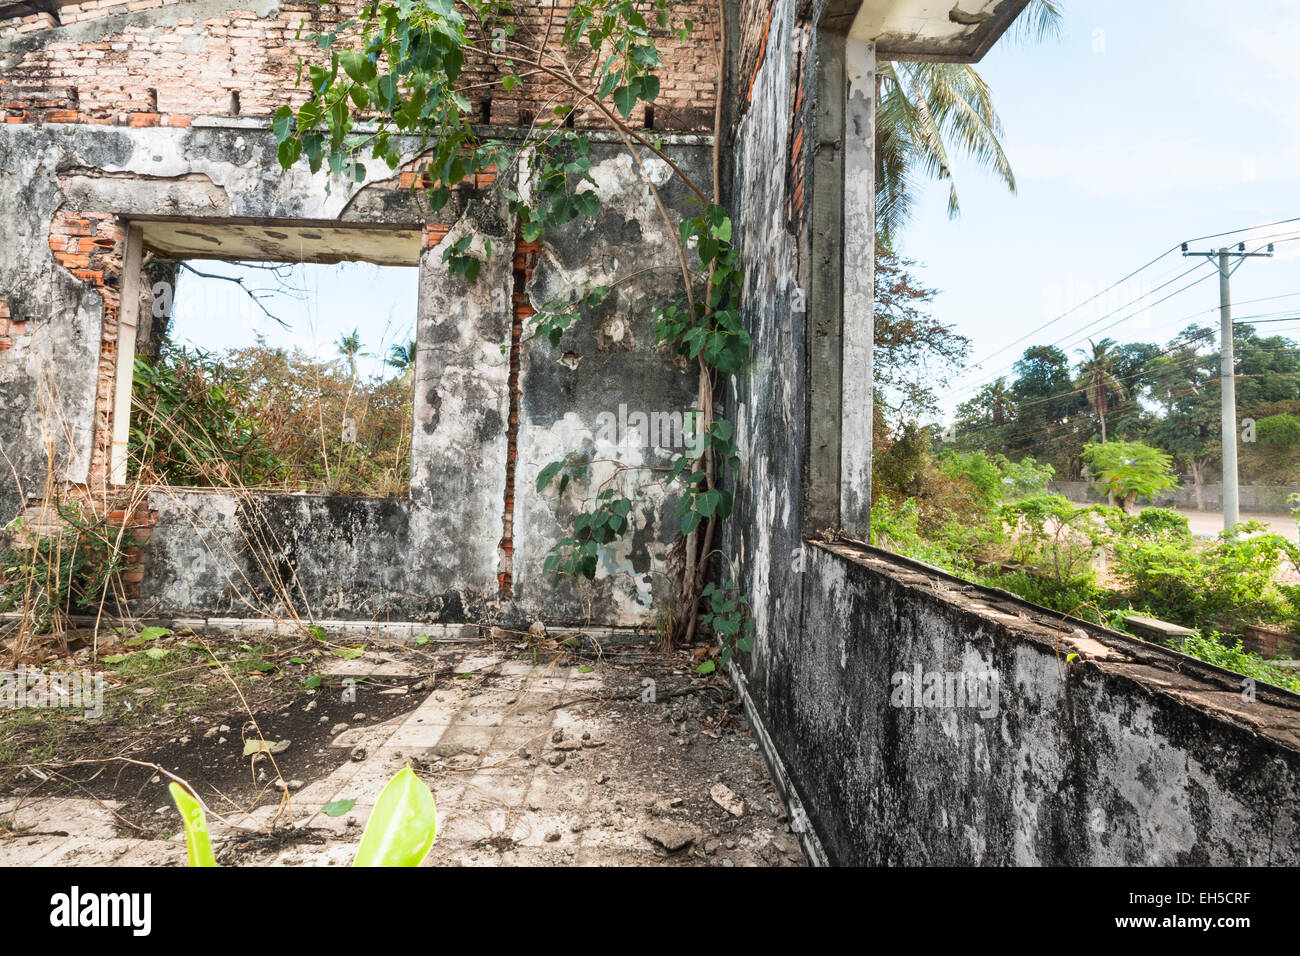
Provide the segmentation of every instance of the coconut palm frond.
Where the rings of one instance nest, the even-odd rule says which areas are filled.
[[[1063,3],[1059,0],[1033,0],[1017,19],[1012,27],[1009,35],[1015,42],[1040,42],[1050,39],[1059,39],[1062,35]]]
[[[877,64],[877,232],[887,247],[911,215],[916,187],[925,179],[948,183],[948,215],[954,218],[961,212],[956,184],[953,177],[952,157],[964,157],[993,172],[1014,195],[1016,188],[1015,174],[1002,143],[1004,133],[989,86],[970,64],[886,61]],[[1063,0],[1033,0],[1018,19],[1012,35],[1039,40],[1060,36]]]

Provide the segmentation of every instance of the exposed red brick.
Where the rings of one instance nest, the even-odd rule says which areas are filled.
[[[267,17],[234,7],[202,20],[182,17],[171,23],[119,19],[106,22],[104,36],[90,43],[52,34],[47,43],[22,52],[0,75],[0,96],[8,122],[75,122],[141,126],[185,126],[193,116],[226,115],[231,111],[232,93],[239,93],[239,115],[268,117],[286,100],[297,106],[310,92],[297,84],[299,61],[318,62],[326,56],[305,36],[314,31],[331,32],[355,15],[359,1],[344,3],[287,2]],[[676,22],[689,18],[695,23],[694,34],[683,42],[668,33],[660,39],[662,95],[656,105],[657,129],[701,130],[711,128],[716,78],[717,0],[675,0],[670,9]],[[464,87],[471,92],[474,114],[496,125],[524,125],[558,107],[575,106],[574,121],[579,127],[604,125],[595,110],[546,77],[532,75],[508,94],[500,86],[501,68],[491,56],[471,53],[463,69]],[[573,0],[515,4],[515,43],[556,45]],[[66,25],[164,6],[163,0],[135,0],[129,4],[87,0],[60,9]],[[0,36],[47,30],[56,25],[51,17],[43,15],[0,20]],[[476,48],[488,47],[483,37],[471,36]],[[643,109],[637,108],[632,123],[644,122]],[[181,52],[192,43],[202,52]],[[295,39],[303,23],[303,39]]]
[[[437,224],[427,224],[425,230],[423,241],[423,248],[427,249],[435,247],[445,239],[450,230],[448,226]]]
[[[125,251],[125,230],[114,215],[102,212],[71,212],[61,209],[50,223],[49,244],[57,264],[98,291],[103,301],[103,325],[98,366],[90,479],[91,487],[104,488],[107,483],[112,435],[112,413],[116,374],[116,361],[122,261]]]
[[[512,326],[508,384],[509,406],[507,436],[506,483],[503,516],[503,535],[499,545],[502,570],[498,573],[499,593],[504,598],[510,597],[513,589],[513,520],[515,508],[515,495],[519,417],[520,346],[524,322],[535,313],[525,291],[542,250],[541,243],[528,243],[517,235],[513,267]]]

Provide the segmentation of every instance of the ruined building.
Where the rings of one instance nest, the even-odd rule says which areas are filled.
[[[654,353],[652,309],[677,297],[672,249],[643,179],[618,139],[596,135],[593,173],[606,204],[598,221],[577,221],[540,245],[524,241],[488,174],[432,213],[412,170],[368,162],[359,183],[279,169],[270,117],[283,102],[302,103],[297,61],[313,55],[298,26],[328,29],[347,18],[347,5],[211,0],[0,1],[0,462],[0,518],[38,513],[46,496],[69,488],[98,499],[143,542],[128,573],[134,612],[148,617],[414,621],[445,627],[532,620],[610,628],[652,628],[677,527],[664,494],[637,497],[633,536],[603,555],[594,584],[558,585],[542,567],[574,504],[535,489],[539,470],[571,449],[598,449],[603,416],[690,410],[696,375]],[[666,42],[660,99],[633,117],[696,182],[711,182],[715,128],[723,140],[721,178],[744,260],[751,361],[726,394],[743,460],[723,546],[755,608],[757,643],[734,673],[811,859],[871,863],[1300,863],[1300,701],[1279,690],[1243,702],[1237,677],[1149,644],[1076,623],[866,546],[870,507],[875,58],[979,59],[1016,18],[1025,0],[971,0],[961,8],[918,0],[726,0],[727,73],[717,72],[718,3],[688,2],[694,36]],[[332,263],[344,260],[420,268],[408,494],[392,497],[165,487],[132,490],[128,459],[132,362],[154,318],[148,259]],[[985,667],[1002,676],[998,714],[891,707],[891,675],[919,664],[930,670]],[[529,317],[567,289],[618,280],[617,289],[554,343],[529,334]],[[505,133],[530,126],[549,102],[543,86],[474,103],[483,127]],[[448,272],[442,252],[471,231],[497,249],[474,284]],[[684,211],[689,194],[667,163],[647,163],[670,208]],[[673,442],[642,440],[625,464],[665,466]],[[547,31],[551,6],[524,3],[520,29]],[[839,544],[815,540],[821,529],[843,529]]]

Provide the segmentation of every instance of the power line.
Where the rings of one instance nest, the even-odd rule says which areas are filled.
[[[1232,320],[1234,325],[1257,325],[1300,321],[1300,314],[1294,315],[1282,318],[1260,319],[1253,317],[1247,317]]]
[[[1017,405],[1016,410],[1030,407],[1088,391],[1086,386],[1080,386],[1076,388]],[[1256,321],[1260,316],[1247,316],[1233,323],[1243,325],[1266,324],[1270,322],[1283,322],[1300,321],[1300,312],[1287,318],[1266,319],[1262,321]],[[1165,348],[1157,350],[1148,360],[1167,356],[1194,343],[1187,341],[1176,341]],[[1251,349],[1268,352],[1277,352],[1300,351],[1300,345],[1266,346],[1252,344]],[[1178,368],[1186,364],[1211,358],[1211,356],[1194,354],[1166,368]],[[1150,373],[1150,368],[1146,368],[1116,378],[1121,382],[1134,380]],[[1208,311],[1218,311],[1214,309],[1200,311],[1165,325],[1180,323]],[[1264,298],[1271,299],[1300,295],[1299,292]],[[1262,313],[1262,316],[1273,316],[1281,313]],[[1206,384],[1219,380],[1209,379]],[[1002,426],[980,426],[981,428]]]
[[[966,367],[963,372],[980,366],[985,362],[1044,330],[1127,281],[1172,253],[1189,244],[1260,229],[1300,222],[1300,217],[1257,225],[1190,239],[1175,245],[1104,289],[1041,326],[1018,339]]]
[[[1071,431],[1077,430],[1082,427],[1082,421],[1076,418],[1032,430],[1015,436],[1018,442],[1044,435],[1050,435],[1049,440],[1065,436]],[[1235,374],[1234,379],[1250,379],[1268,377],[1287,378],[1300,377],[1300,372],[1266,372]],[[1015,423],[1010,422],[1000,425],[988,424],[960,431],[956,437],[965,437]],[[1217,377],[1202,383],[1201,387],[1209,387],[1221,381]]]
[[[1089,388],[1085,385],[1015,405],[1012,409],[1013,414],[1034,407],[1085,393]],[[1214,361],[1214,355],[1194,353],[1166,366],[1165,370],[1176,370],[1198,362]],[[1061,431],[1077,427],[1076,421],[1067,421],[1015,436],[1020,440],[1055,431]],[[957,434],[964,437],[993,429],[1015,424],[1015,420],[999,424],[985,424],[958,430]],[[1251,350],[1272,353],[1300,352],[1300,346],[1291,345],[1273,346],[1252,345]],[[1234,379],[1272,376],[1281,377],[1300,376],[1300,372],[1265,372],[1261,373],[1234,373]],[[1118,382],[1129,383],[1152,373],[1150,368],[1145,368],[1116,378]],[[1152,358],[1165,357],[1194,343],[1183,342],[1157,352]],[[1198,387],[1207,388],[1221,382],[1221,375],[1200,382]]]
[[[1153,303],[1135,311],[1100,331],[1105,331],[1152,308],[1189,289],[1196,285],[1213,277],[1215,273],[1211,272]],[[941,397],[948,398],[973,389],[977,389],[990,382],[995,380],[1013,369],[1021,359],[1017,359],[1009,365],[999,369],[997,374],[986,379],[951,389]],[[1117,312],[1142,299],[1151,293],[1146,294],[1100,317],[1081,329],[1074,330],[1061,338],[1039,347],[1050,348],[1059,345],[1069,338],[1099,322],[1111,317]],[[1201,266],[1198,266],[1181,273],[1151,292],[1156,291],[1193,272]],[[1073,348],[1082,338],[1069,344],[1066,348]]]
[[[1110,330],[1121,324],[1131,318],[1135,317],[1143,312],[1160,304],[1168,299],[1173,297],[1174,293],[1135,312],[1128,316],[1123,317],[1110,325],[1098,330],[1093,334],[1099,334]],[[1183,291],[1208,279],[1213,277],[1214,273],[1185,286],[1179,292]],[[1281,240],[1275,244],[1280,244],[1283,242],[1287,242],[1300,240],[1300,236],[1293,236],[1293,237]],[[1081,338],[1072,342],[1064,348],[1072,348],[1080,344],[1084,340]],[[1233,253],[1236,255],[1243,255],[1247,256],[1260,255],[1257,248],[1255,252],[1249,253]],[[1203,311],[1207,312],[1219,311],[1213,307]],[[1256,301],[1254,300],[1245,300],[1247,301],[1239,304],[1246,304],[1251,301]],[[1259,237],[1263,239],[1275,238],[1273,237]],[[1240,266],[1240,262],[1233,269],[1233,271]],[[1083,326],[1084,330],[1089,326]],[[1158,291],[1159,286],[1157,289],[1152,291]],[[1270,243],[1270,249],[1273,243]],[[1092,336],[1088,336],[1084,338],[1089,338]],[[1188,273],[1184,273],[1181,275],[1185,275]],[[1083,331],[1083,328],[1078,331]],[[1263,248],[1261,245],[1259,248]],[[1194,270],[1188,270],[1189,272]],[[1100,319],[1095,321],[1101,321]]]
[[[1183,272],[1133,300],[1121,306],[1066,335],[1042,347],[1051,347],[1061,345],[1066,339],[1076,336],[1100,322],[1112,317],[1117,313],[1123,310],[1195,271],[1199,266]],[[1217,275],[1217,270],[1190,283],[1160,299],[1121,317],[1111,324],[1093,332],[1092,336],[1108,331],[1141,314],[1152,309],[1179,294]],[[996,374],[981,380],[952,388],[939,397],[939,400],[948,399],[968,391],[976,390],[1013,370],[1016,362],[1012,362],[1011,364],[998,369]],[[1085,335],[1072,341],[1063,347],[1067,349],[1073,349],[1086,339],[1092,337]],[[1195,312],[1187,318],[1192,318],[1203,313],[1217,311],[1212,308]],[[1278,243],[1300,240],[1300,235],[1282,239]],[[1266,297],[1256,300],[1246,300],[1247,302],[1264,301],[1285,296]],[[1300,293],[1289,293],[1285,295],[1296,295]],[[1234,232],[1240,232],[1249,230],[1237,230]],[[1249,227],[1252,229],[1265,227]],[[1275,237],[1260,237],[1266,239]],[[1275,234],[1279,235],[1290,235],[1288,234]],[[969,369],[976,366],[968,366]],[[1227,235],[1232,233],[1219,234]]]

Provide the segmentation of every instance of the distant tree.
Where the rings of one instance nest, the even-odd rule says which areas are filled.
[[[346,359],[351,378],[355,379],[357,375],[357,358],[361,353],[362,345],[359,335],[359,330],[355,329],[352,333],[340,336],[336,343],[338,353]]]
[[[1300,345],[1282,336],[1260,337],[1250,325],[1239,325],[1234,328],[1234,346],[1237,379],[1236,390],[1238,409],[1247,413],[1264,404],[1300,399]]]
[[[413,338],[406,345],[396,344],[391,346],[386,364],[402,373],[403,381],[408,380],[413,377],[416,358],[416,342]]]
[[[1206,510],[1205,489],[1208,468],[1221,456],[1221,421],[1219,369],[1219,353],[1213,349],[1214,331],[1205,327],[1191,326],[1169,343],[1165,350],[1148,364],[1149,395],[1162,414],[1147,434],[1149,438],[1174,456],[1192,477],[1198,510]]]
[[[959,405],[956,411],[957,438],[963,447],[998,450],[1006,445],[1007,432],[1016,417],[1015,399],[1005,377],[999,377],[994,382],[983,385],[971,399]]]
[[[1104,443],[1090,443],[1084,447],[1083,456],[1093,478],[1101,483],[1107,492],[1110,503],[1120,505],[1125,512],[1132,512],[1137,496],[1149,496],[1177,487],[1177,480],[1173,477],[1171,456],[1157,448],[1139,442],[1108,442]]]
[[[1085,356],[1078,369],[1079,381],[1090,405],[1099,422],[1102,442],[1107,442],[1107,413],[1112,404],[1125,398],[1127,393],[1123,385],[1116,376],[1117,367],[1116,342],[1108,337],[1096,343],[1089,340],[1090,352],[1080,349],[1079,353]]]
[[[1153,343],[1133,342],[1117,346],[1114,350],[1114,376],[1125,387],[1126,395],[1108,413],[1108,428],[1111,433],[1126,440],[1144,440],[1144,436],[1154,423],[1146,401],[1150,397],[1151,381],[1151,363],[1163,353],[1161,347]]]
[[[932,316],[927,309],[938,292],[921,284],[914,275],[915,261],[897,255],[881,244],[876,245],[874,339],[875,343],[874,368],[875,383],[896,419],[914,420],[937,414],[936,390],[944,388],[953,373],[970,354],[971,341]]]
[[[1081,465],[1080,452],[1089,434],[1079,428],[1080,416],[1086,413],[1087,401],[1076,388],[1070,373],[1069,359],[1062,350],[1054,346],[1034,346],[1027,349],[1012,368],[1016,377],[1011,390],[1017,410],[1014,424],[1008,431],[1006,448],[996,449],[1015,459],[1030,454],[1053,465],[1058,474],[1070,477],[1077,476]]]

